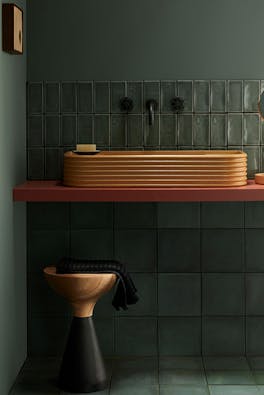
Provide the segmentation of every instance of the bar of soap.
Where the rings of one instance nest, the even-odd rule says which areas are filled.
[[[96,144],[77,144],[76,146],[76,150],[81,152],[85,152],[96,151]]]
[[[260,184],[264,184],[264,173],[256,173],[255,176],[255,183]]]

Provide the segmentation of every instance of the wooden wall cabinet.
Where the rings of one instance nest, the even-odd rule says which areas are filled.
[[[11,54],[23,54],[23,11],[19,7],[14,4],[8,3],[3,3],[2,6],[2,43],[3,51],[7,52]]]

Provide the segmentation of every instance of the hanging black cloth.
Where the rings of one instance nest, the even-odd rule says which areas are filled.
[[[129,273],[127,272],[124,264],[118,261],[114,260],[93,260],[77,259],[69,257],[64,257],[57,263],[56,268],[56,272],[59,274],[88,273],[114,273],[118,278],[115,293],[113,298],[112,303],[116,310],[122,309],[127,310],[127,305],[135,304],[138,300],[138,296],[136,294],[137,290],[131,277]]]

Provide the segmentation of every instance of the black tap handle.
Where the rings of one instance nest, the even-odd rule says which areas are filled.
[[[176,96],[177,97],[173,97],[170,102],[172,109],[173,110],[177,112],[180,112],[184,110],[184,99],[182,97]]]
[[[123,111],[127,112],[131,112],[133,110],[134,104],[132,99],[128,97],[124,97],[120,99],[120,109]]]

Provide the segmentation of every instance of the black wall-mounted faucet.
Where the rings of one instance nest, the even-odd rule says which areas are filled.
[[[154,99],[151,99],[146,102],[146,107],[149,113],[149,124],[151,127],[154,123],[154,116],[156,109],[157,111],[158,106],[158,102]]]

